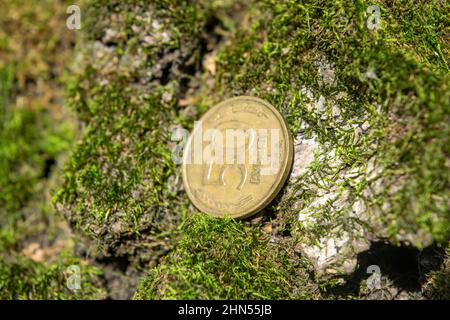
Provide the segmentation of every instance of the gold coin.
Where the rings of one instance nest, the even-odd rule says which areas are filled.
[[[217,217],[229,216],[238,219],[246,218],[260,211],[271,202],[280,190],[285,182],[292,164],[293,152],[293,142],[287,125],[283,117],[272,105],[261,99],[248,96],[240,96],[223,101],[209,110],[195,125],[185,147],[182,166],[184,185],[186,191],[193,204],[201,211]]]

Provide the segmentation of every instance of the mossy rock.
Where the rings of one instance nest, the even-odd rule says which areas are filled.
[[[57,206],[75,227],[97,241],[104,251],[114,256],[128,257],[136,263],[153,261],[170,248],[178,226],[187,206],[186,198],[178,196],[181,182],[178,178],[178,170],[171,159],[173,144],[170,140],[170,128],[183,120],[177,116],[176,104],[183,92],[192,71],[199,62],[201,47],[202,28],[205,24],[204,8],[181,1],[171,3],[162,1],[150,5],[139,1],[91,1],[87,8],[85,30],[80,47],[79,63],[75,65],[68,86],[70,104],[77,112],[85,127],[83,137],[74,152],[65,170],[65,183],[56,198]]]
[[[324,1],[319,6],[316,1],[296,2],[262,1],[251,6],[242,26],[225,48],[218,53],[218,82],[221,95],[254,95],[268,100],[283,113],[295,138],[295,152],[294,167],[281,199],[274,208],[277,223],[290,231],[320,275],[349,274],[355,270],[357,254],[370,248],[370,242],[386,239],[394,244],[405,244],[423,248],[434,242],[445,244],[450,234],[449,195],[449,105],[448,48],[445,44],[445,21],[442,3],[419,4],[406,1],[401,3]],[[368,9],[373,3],[381,7],[381,24],[378,30],[367,28]],[[422,21],[434,29],[421,33],[421,26],[412,21]]]
[[[281,267],[285,280],[294,272],[304,273],[311,267],[294,264],[294,252],[302,252],[296,263],[308,257],[316,276],[325,278],[351,274],[356,268],[358,253],[369,250],[372,242],[380,240],[422,248],[434,243],[445,247],[450,235],[450,155],[448,48],[446,37],[448,21],[443,2],[420,3],[409,1],[396,2],[296,1],[253,1],[247,4],[228,2],[224,4],[166,0],[149,5],[139,1],[91,1],[86,5],[88,21],[78,46],[79,56],[68,84],[69,100],[84,126],[84,133],[65,170],[65,183],[56,198],[57,205],[76,229],[93,239],[109,254],[142,263],[154,262],[174,248],[143,281],[135,298],[255,298],[315,297],[314,291],[295,291],[296,281],[287,280],[282,285],[280,277],[270,272],[275,265]],[[171,159],[173,144],[170,140],[170,129],[177,125],[190,127],[194,119],[215,103],[227,97],[246,94],[261,97],[273,104],[286,118],[295,141],[294,166],[287,184],[278,197],[262,214],[251,221],[238,222],[198,219],[181,186],[178,168]],[[232,251],[233,238],[242,239],[258,234],[241,251],[246,259],[237,263],[236,279],[218,270],[225,267],[220,258],[227,253],[217,244],[221,234],[226,238]],[[369,6],[376,4],[381,10],[381,26],[375,30],[368,28]],[[245,277],[252,270],[254,279],[267,277],[274,291],[269,294],[258,281],[250,285]],[[262,268],[254,268],[256,256],[269,252]],[[188,252],[190,244],[196,248],[195,255]],[[255,241],[265,232],[269,238]],[[305,277],[299,280],[309,284],[310,278]],[[203,244],[210,236],[213,243]],[[289,259],[284,260],[284,248]]]

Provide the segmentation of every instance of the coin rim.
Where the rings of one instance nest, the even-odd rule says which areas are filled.
[[[251,100],[255,102],[260,103],[269,108],[279,120],[284,134],[287,138],[286,159],[284,167],[272,185],[277,185],[272,192],[268,191],[267,194],[259,204],[251,210],[248,211],[241,214],[226,214],[211,212],[209,207],[203,208],[205,207],[194,195],[188,183],[186,158],[191,147],[192,139],[195,132],[195,127],[191,132],[185,146],[183,157],[182,171],[183,183],[186,192],[190,200],[197,209],[212,216],[222,218],[228,216],[234,219],[245,219],[259,212],[269,204],[278,194],[284,185],[285,183],[293,163],[293,141],[287,122],[278,110],[268,102],[260,98],[249,96],[236,96],[220,102],[207,111],[200,119],[201,120],[211,113],[218,109],[223,105],[236,100]]]

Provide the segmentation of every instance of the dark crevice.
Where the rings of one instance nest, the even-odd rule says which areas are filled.
[[[134,270],[127,256],[117,257],[119,256],[104,256],[100,255],[95,258],[95,264],[99,266],[103,271],[101,277],[104,283],[108,293],[106,300],[127,299],[131,299],[137,288],[137,280],[140,276],[140,272],[135,272],[135,274],[130,274],[130,270]]]
[[[413,247],[405,246],[395,246],[382,242],[374,242],[371,246],[370,250],[363,252],[358,255],[358,267],[355,273],[358,278],[368,278],[367,268],[372,265],[380,266],[381,274],[388,277],[396,286],[407,291],[416,291],[420,289],[420,285],[419,278],[420,278],[418,260],[419,250]]]
[[[162,86],[166,85],[170,82],[172,73],[172,67],[173,63],[171,61],[164,65],[164,66],[161,71],[161,74],[160,83]]]
[[[88,238],[84,238],[76,244],[75,252],[78,257],[91,260],[92,265],[103,271],[99,276],[102,286],[106,289],[107,295],[104,299],[109,300],[127,300],[131,299],[138,286],[138,282],[147,268],[141,266],[139,267],[135,266],[130,260],[130,256],[128,255],[117,256],[110,250],[96,252],[100,248],[95,246]],[[94,252],[90,252],[93,247],[97,248]]]
[[[181,79],[179,80],[180,90],[180,96],[184,96],[190,87],[191,82],[195,77],[196,72],[202,67],[200,67],[201,63],[201,59],[196,63],[190,64],[186,66],[183,70],[183,75]]]
[[[51,173],[52,169],[56,163],[56,160],[53,158],[49,158],[45,160],[44,165],[43,171],[42,174],[42,178],[49,178]]]
[[[180,86],[180,93],[179,95],[180,99],[183,99],[190,88],[194,88],[199,85],[196,82],[198,81],[197,77],[200,73],[204,72],[203,61],[205,55],[213,51],[223,39],[223,36],[217,33],[217,28],[224,28],[222,21],[218,18],[212,15],[207,21],[204,26],[204,34],[200,38],[198,42],[198,47],[197,56],[194,63],[185,64],[183,71],[183,77],[179,80]]]
[[[207,36],[202,39],[203,49],[202,47],[203,54],[207,51],[211,51],[215,48],[216,48],[218,43],[219,43],[223,40],[223,36],[216,31],[219,29],[224,28],[223,22],[217,17],[212,15],[206,23],[204,28],[206,32]]]
[[[412,293],[416,292],[420,292],[421,288],[425,281],[425,275],[434,270],[438,270],[441,266],[444,260],[445,253],[443,249],[434,244],[421,250],[411,246],[405,245],[396,246],[382,241],[372,242],[369,250],[359,253],[357,257],[357,267],[354,273],[345,278],[346,282],[344,285],[326,289],[326,293],[337,295],[360,295],[360,283],[370,277],[368,270],[368,266],[378,266],[380,270],[382,278],[386,278],[400,291],[404,291]]]

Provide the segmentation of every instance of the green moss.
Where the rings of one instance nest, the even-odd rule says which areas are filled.
[[[5,300],[22,300],[27,299],[36,300],[61,299],[65,300],[72,299],[76,300],[83,299],[100,299],[105,297],[105,291],[102,283],[100,279],[100,273],[98,269],[87,265],[80,260],[70,256],[61,258],[57,263],[46,265],[21,257],[8,255],[0,260],[0,299]],[[71,284],[70,277],[73,275],[68,267],[77,266],[80,271],[80,287],[72,286],[73,290],[69,289],[68,283]]]
[[[112,255],[136,258],[146,262],[166,253],[181,236],[173,251],[143,281],[135,298],[262,298],[315,297],[309,290],[296,290],[296,283],[291,277],[300,258],[289,260],[282,247],[293,253],[293,243],[275,242],[283,238],[280,230],[292,231],[294,240],[316,244],[324,237],[339,237],[344,231],[353,234],[362,229],[376,239],[387,238],[393,242],[411,242],[420,248],[434,241],[444,245],[450,235],[449,196],[449,84],[446,37],[446,13],[441,2],[385,1],[252,1],[243,11],[241,23],[238,27],[222,16],[212,14],[210,7],[202,2],[191,4],[185,1],[158,1],[150,6],[138,1],[113,2],[91,1],[87,6],[88,19],[79,49],[83,63],[68,82],[69,102],[87,128],[65,171],[65,183],[56,198],[57,206],[80,231],[94,239]],[[199,92],[198,114],[223,98],[241,94],[255,95],[268,100],[283,113],[295,138],[314,140],[318,146],[314,158],[303,175],[290,181],[280,201],[273,208],[278,231],[271,235],[272,246],[257,228],[232,221],[195,217],[179,230],[185,214],[194,211],[181,190],[169,191],[168,186],[180,170],[170,160],[169,126],[179,123],[188,124],[179,105],[190,85]],[[204,89],[202,62],[208,23],[218,18],[226,44],[217,48],[217,70],[215,86]],[[375,3],[381,8],[382,25],[378,31],[366,27],[368,7]],[[298,213],[312,211],[316,222],[306,226],[298,221]],[[365,205],[361,215],[354,217],[354,204]],[[329,193],[337,195],[318,205],[314,203]],[[373,178],[369,163],[380,171]],[[303,273],[296,281],[308,283]],[[383,187],[375,191],[377,182]],[[421,24],[428,26],[421,32]]]
[[[65,183],[57,196],[58,200],[75,209],[68,217],[78,229],[105,242],[106,248],[113,242],[124,237],[138,242],[146,237],[157,237],[162,230],[169,231],[177,225],[172,223],[180,218],[170,210],[169,201],[174,207],[178,200],[167,189],[168,178],[174,174],[174,166],[171,162],[171,154],[165,143],[168,139],[168,133],[164,125],[169,120],[165,110],[160,108],[160,95],[154,94],[143,98],[140,104],[130,102],[130,92],[112,86],[107,88],[99,88],[94,99],[89,103],[88,108],[96,111],[84,135],[83,142],[78,145],[66,167]]]
[[[450,300],[450,243],[446,249],[444,260],[442,267],[438,270],[430,272],[427,276],[426,282],[422,290],[427,298],[435,300]]]
[[[211,218],[202,214],[198,214],[191,217],[182,228],[183,236],[169,255],[165,257],[161,264],[150,272],[142,282],[139,289],[135,295],[135,299],[279,299],[283,298],[300,299],[318,298],[315,287],[310,281],[307,272],[307,266],[298,256],[290,254],[284,249],[269,243],[269,238],[257,227],[234,221],[230,218],[220,219]]]
[[[92,299],[105,297],[104,287],[99,270],[90,266],[87,261],[73,257],[73,243],[69,238],[67,225],[55,213],[50,202],[50,194],[58,180],[58,170],[63,156],[72,146],[76,133],[76,124],[71,114],[62,108],[58,79],[70,54],[70,34],[65,27],[66,9],[68,5],[62,1],[25,2],[21,0],[2,3],[3,14],[0,18],[0,38],[2,49],[0,53],[0,246],[0,299]],[[71,292],[66,285],[67,269],[71,265],[77,265],[81,272],[81,291]]]
[[[118,256],[128,256],[138,261],[155,260],[170,247],[183,214],[187,209],[187,199],[179,195],[180,185],[179,170],[172,161],[171,128],[181,121],[177,113],[176,102],[184,93],[186,84],[194,68],[199,64],[201,46],[202,28],[206,22],[206,9],[200,4],[191,4],[186,1],[160,1],[150,4],[138,1],[91,1],[86,5],[87,18],[79,54],[84,58],[81,66],[74,66],[73,75],[67,79],[68,102],[86,125],[82,139],[73,153],[65,170],[65,182],[55,198],[59,210],[64,213],[76,228],[95,240],[107,253]]]
[[[232,94],[251,94],[267,99],[285,115],[294,136],[316,139],[320,145],[316,158],[306,174],[293,184],[294,191],[280,203],[279,213],[288,225],[297,226],[310,233],[312,243],[322,235],[328,234],[338,225],[348,225],[348,214],[352,206],[336,211],[328,205],[319,208],[314,216],[324,223],[317,223],[317,228],[306,230],[296,222],[298,211],[306,208],[322,194],[333,190],[341,195],[350,192],[350,202],[361,198],[370,209],[382,211],[379,224],[384,226],[379,233],[394,240],[398,234],[421,232],[432,235],[434,240],[444,244],[450,235],[449,194],[449,90],[449,80],[446,53],[445,26],[449,24],[442,3],[438,1],[425,4],[409,1],[390,3],[360,1],[353,3],[342,1],[324,1],[319,4],[314,1],[266,1],[253,4],[248,14],[250,25],[238,32],[229,45],[219,52],[218,75],[221,96]],[[384,169],[380,177],[385,182],[385,189],[374,198],[364,196],[364,191],[371,187],[367,179],[367,164],[371,160]],[[381,7],[381,29],[371,31],[366,26],[366,10],[372,3]],[[333,70],[333,79],[327,82],[319,66],[326,60],[326,68]],[[359,170],[359,178],[341,177],[350,170]],[[316,110],[316,103],[322,95],[325,101],[324,110]],[[414,245],[425,245],[428,241],[422,238],[417,240]],[[421,23],[426,23],[426,31],[418,35]],[[339,109],[339,116],[333,115],[333,105]],[[405,184],[397,184],[401,176]],[[352,221],[364,226],[364,221]]]
[[[50,166],[57,161],[58,156],[69,148],[74,137],[74,127],[70,122],[62,121],[51,114],[43,107],[21,107],[10,103],[12,89],[15,85],[14,69],[4,69],[1,73],[10,71],[9,81],[1,78],[3,88],[11,87],[10,91],[5,93],[2,102],[2,114],[0,118],[0,186],[2,191],[0,195],[0,247],[12,247],[21,235],[16,233],[17,223],[27,217],[26,208],[34,200],[33,206],[44,205],[36,194],[44,188],[43,182],[49,174]],[[46,216],[46,211],[42,209],[42,214]]]

